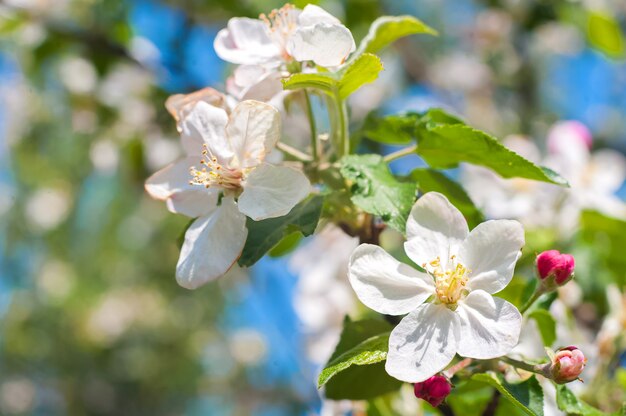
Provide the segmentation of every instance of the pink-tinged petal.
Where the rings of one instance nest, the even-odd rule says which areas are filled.
[[[493,296],[483,290],[477,290],[472,292],[463,300],[458,303],[457,313],[459,317],[461,342],[459,343],[458,352],[460,356],[479,359],[490,359],[507,354],[517,345],[521,329],[522,317],[517,308],[509,302]]]
[[[414,205],[409,216],[406,227],[407,241],[404,246],[407,254],[414,262],[420,266],[427,264],[439,257],[443,268],[445,269],[450,256],[456,254],[456,250],[469,233],[467,223],[460,211],[450,203],[446,197],[439,193],[429,192],[422,196]]]
[[[242,18],[231,18],[228,23],[227,28],[220,30],[217,35],[214,42],[214,48],[218,56],[224,60],[232,63],[254,65],[267,63],[276,60],[280,60],[280,49],[268,35],[268,29],[266,24],[258,19]]]
[[[208,215],[199,218],[190,226],[185,235],[185,240],[181,250],[176,272],[176,279],[181,286],[190,289],[197,288],[224,275],[234,264],[241,255],[247,236],[246,217],[240,213],[234,200],[229,197],[224,197],[220,206]]]
[[[340,25],[324,23],[319,23],[312,26],[306,26],[298,28],[290,38],[287,43],[287,51],[292,57],[298,61],[312,61],[317,65],[324,67],[333,67],[341,65],[347,57],[355,48],[354,40],[350,31],[345,27]]]
[[[518,222],[513,220],[491,220],[482,223],[473,229],[462,245],[458,255],[459,261],[470,270],[469,288],[473,290],[484,290],[489,293],[496,293],[506,287],[511,280],[514,272],[515,265],[521,254],[521,250],[525,242],[523,226]]]
[[[242,102],[234,108],[226,128],[227,135],[235,156],[233,164],[240,168],[254,167],[264,160],[265,156],[270,153],[279,139],[281,129],[279,112],[271,105],[252,100]]]
[[[389,341],[389,349],[385,369],[393,377],[406,382],[415,383],[424,381],[444,369],[452,360],[460,343],[458,323],[456,314],[441,304],[424,303],[404,318],[392,332]],[[463,339],[463,343],[467,342]]]
[[[433,294],[435,290],[433,279],[428,275],[396,260],[379,246],[368,244],[361,244],[352,254],[349,265],[349,280],[358,298],[368,307],[382,314],[395,315],[403,315],[415,309]]]
[[[208,87],[188,94],[176,94],[172,95],[166,100],[165,107],[175,120],[180,124],[181,120],[185,119],[198,102],[205,102],[213,106],[227,110],[226,99],[223,94],[212,88]],[[179,126],[179,132],[183,130]]]
[[[240,211],[249,217],[256,221],[264,219],[283,216],[288,214],[294,206],[308,195],[311,189],[311,184],[302,172],[288,167],[265,164],[261,164],[250,173],[242,185],[244,190],[238,201]]]
[[[215,107],[205,102],[197,102],[193,109],[182,122],[182,139],[204,144],[209,153],[208,157],[216,157],[221,165],[228,165],[233,157],[233,151],[227,138],[225,130],[229,120],[227,112],[221,108]]]

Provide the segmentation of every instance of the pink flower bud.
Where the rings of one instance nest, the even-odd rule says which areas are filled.
[[[581,146],[582,148],[591,149],[593,140],[590,130],[581,122],[573,120],[557,122],[550,130],[548,134],[548,150],[555,155],[566,151],[567,146]]]
[[[558,350],[552,360],[550,371],[551,378],[557,383],[564,384],[578,379],[584,368],[587,360],[581,350],[574,346],[568,346]]]
[[[435,375],[422,382],[414,384],[414,393],[417,398],[420,398],[426,401],[434,407],[438,407],[451,392],[451,385],[447,379],[440,375]]]
[[[548,287],[561,286],[568,282],[573,276],[575,265],[575,261],[573,256],[568,254],[562,254],[557,250],[549,250],[543,252],[536,257],[536,265],[539,277],[543,282],[544,286]]]

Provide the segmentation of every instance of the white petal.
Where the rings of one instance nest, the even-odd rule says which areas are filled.
[[[233,265],[240,256],[247,237],[246,217],[238,210],[233,198],[223,198],[220,206],[208,215],[199,218],[190,226],[185,235],[185,241],[182,247],[177,267],[176,276],[178,283],[185,288],[194,289],[225,274]]]
[[[287,52],[298,61],[312,61],[317,65],[325,67],[332,67],[340,65],[344,62],[346,58],[355,48],[354,40],[350,31],[345,27],[341,25],[323,23],[319,23],[312,26],[299,27],[290,38],[287,43]]]
[[[265,23],[257,19],[243,18],[233,18],[229,20],[227,28],[219,31],[214,42],[214,48],[218,56],[226,61],[237,64],[261,64],[280,59],[280,50],[269,36],[267,31],[267,27]]]
[[[231,115],[226,129],[229,140],[237,159],[238,166],[243,168],[255,166],[261,162],[265,157],[274,147],[280,136],[280,113],[271,105],[252,100],[248,100],[241,103],[235,107]]]
[[[294,169],[282,166],[275,166],[267,164],[262,164],[253,170],[242,185],[244,190],[238,201],[240,211],[255,221],[263,219],[283,216],[289,213],[294,206],[308,195],[310,191],[310,183],[303,173]]]
[[[213,188],[207,189],[202,186],[194,186],[195,189],[173,194],[166,201],[168,209],[174,213],[179,213],[194,218],[205,215],[212,211],[216,207],[219,195],[219,191]]]
[[[456,314],[444,306],[429,303],[425,303],[405,317],[392,332],[389,341],[389,349],[385,368],[390,375],[400,380],[412,383],[424,381],[446,367],[454,357],[460,340],[458,323]]]
[[[195,163],[200,162],[197,159],[189,157],[177,161],[156,172],[146,180],[145,189],[151,197],[161,200],[165,200],[175,193],[187,190],[194,190],[193,186],[189,184],[191,177],[189,169]]]
[[[433,280],[430,276],[396,260],[379,246],[368,244],[362,244],[353,251],[349,265],[349,280],[359,299],[368,307],[382,314],[395,315],[403,315],[415,309],[434,293],[434,285]]]
[[[515,306],[504,300],[493,296],[482,290],[473,291],[462,301],[458,303],[457,312],[459,316],[461,342],[459,343],[458,352],[460,356],[479,359],[488,359],[502,356],[512,350],[518,342],[521,329],[522,316]]]
[[[428,263],[439,257],[444,269],[450,256],[456,254],[456,250],[467,236],[469,232],[466,221],[458,209],[451,204],[446,197],[439,193],[429,192],[422,196],[414,205],[409,216],[406,227],[407,241],[405,245],[405,250],[408,256],[421,267],[424,263]]]
[[[190,185],[189,181],[191,177],[189,171],[190,167],[199,162],[199,158],[187,157],[165,167],[148,178],[145,184],[145,189],[153,198],[166,201],[168,209],[172,212],[181,214],[195,218],[206,214],[214,208],[217,202],[217,192],[213,189],[207,189],[201,186]]]
[[[318,23],[325,23],[337,25],[341,25],[341,22],[335,17],[320,7],[312,4],[307,4],[304,8],[298,17],[298,24],[301,26],[310,26],[314,25]]]
[[[217,158],[220,164],[227,165],[233,157],[233,152],[227,139],[225,129],[228,122],[228,116],[225,110],[211,105],[202,101],[197,103],[187,116],[182,122],[182,136],[188,136],[188,140],[205,143],[209,152],[209,157],[213,156]]]
[[[516,263],[521,255],[521,249],[524,245],[524,231],[522,226],[519,222],[512,220],[492,220],[480,224],[473,229],[462,245],[458,255],[459,261],[470,269],[469,288],[473,290],[484,290],[489,293],[495,293],[503,289],[511,281]]]

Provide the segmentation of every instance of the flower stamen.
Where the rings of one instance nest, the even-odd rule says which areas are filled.
[[[210,154],[206,144],[203,144],[203,149],[202,153],[203,157],[199,163],[204,166],[198,170],[194,165],[190,169],[191,180],[189,182],[190,185],[200,185],[208,188],[215,186],[231,189],[236,189],[240,187],[243,177],[243,173],[239,170],[230,169],[221,165],[216,157]]]

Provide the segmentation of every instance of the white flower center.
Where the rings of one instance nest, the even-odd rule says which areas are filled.
[[[269,15],[261,14],[259,18],[266,24],[270,36],[274,43],[280,46],[283,55],[286,60],[290,58],[286,51],[286,43],[288,38],[297,27],[297,15],[295,7],[290,4],[285,4],[282,8],[272,10]]]
[[[428,264],[421,266],[425,269],[434,277],[436,289],[436,294],[439,301],[447,305],[454,306],[463,297],[467,294],[466,285],[471,271],[462,264],[456,261],[456,257],[452,254],[445,270],[442,265],[439,256]]]
[[[199,163],[204,166],[199,170],[194,166],[190,168],[190,173],[192,177],[189,183],[192,185],[201,185],[207,188],[214,186],[230,189],[237,189],[241,186],[241,182],[244,175],[242,171],[238,169],[231,169],[220,164],[215,156],[210,155],[206,145],[203,145],[203,149],[202,153],[203,157]]]

